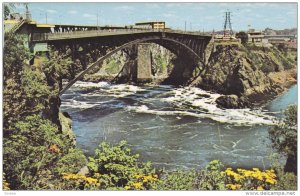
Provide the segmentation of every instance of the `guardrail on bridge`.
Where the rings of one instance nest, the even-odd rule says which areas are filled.
[[[105,36],[123,34],[133,34],[137,33],[154,32],[164,32],[175,33],[192,35],[196,35],[209,36],[205,34],[200,32],[189,32],[177,30],[157,29],[112,29],[110,30],[99,30],[79,31],[65,32],[45,33],[33,33],[32,36],[31,40],[34,41],[39,41],[56,40],[74,38],[90,37]]]

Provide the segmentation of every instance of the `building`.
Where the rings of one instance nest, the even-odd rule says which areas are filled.
[[[262,31],[256,31],[253,29],[249,29],[248,34],[248,42],[256,44],[257,43],[263,43],[264,40],[265,42],[264,37],[264,33],[263,35]]]
[[[164,29],[166,28],[165,23],[166,22],[158,21],[152,21],[148,22],[143,22],[135,23],[135,28],[144,29]]]
[[[269,43],[275,43],[273,44],[282,43],[286,43],[290,41],[295,41],[297,40],[295,36],[296,35],[265,35],[265,38],[268,39]]]

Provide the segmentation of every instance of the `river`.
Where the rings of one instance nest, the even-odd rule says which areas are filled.
[[[278,97],[262,108],[254,109],[221,109],[216,106],[215,99],[221,95],[209,92],[197,88],[189,87],[161,86],[136,86],[123,84],[113,85],[103,82],[96,83],[78,82],[62,96],[61,110],[69,113],[73,121],[73,130],[76,134],[77,144],[87,155],[93,155],[95,149],[103,140],[115,145],[121,140],[127,140],[134,153],[139,153],[142,161],[151,161],[155,167],[170,169],[188,169],[193,168],[198,169],[204,166],[211,160],[218,159],[228,166],[249,168],[254,167],[265,168],[270,165],[269,157],[272,152],[268,138],[268,127],[273,125],[280,113],[287,105],[297,103],[297,85],[292,86],[285,94]]]

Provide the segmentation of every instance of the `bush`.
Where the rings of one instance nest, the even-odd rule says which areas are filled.
[[[199,189],[204,190],[225,190],[225,178],[221,175],[221,171],[224,169],[224,165],[218,160],[212,160],[201,172],[201,174],[199,182]]]
[[[287,108],[284,113],[285,117],[284,119],[275,126],[270,129],[269,130],[269,136],[272,142],[272,144],[273,148],[277,150],[278,152],[287,157],[287,161],[285,167],[285,171],[288,172],[292,172],[297,175],[297,107],[296,105],[292,105]]]
[[[241,43],[244,45],[246,45],[248,42],[248,34],[242,31],[236,34],[236,38],[240,38],[241,39]]]
[[[190,171],[186,171],[180,170],[179,171],[169,172],[165,174],[164,175],[159,183],[156,184],[156,189],[159,190],[195,190],[196,188],[197,179],[198,173],[194,170]]]
[[[58,132],[58,128],[48,120],[43,119],[37,115],[25,117],[24,121],[17,122],[9,137],[4,138],[4,145],[3,160],[4,164],[3,169],[7,176],[7,180],[11,185],[11,189],[16,190],[32,190],[50,188],[51,182],[52,181],[57,179],[56,170],[56,162],[62,162],[64,161],[59,161],[61,157],[65,157],[72,145],[72,141],[65,136]]]
[[[56,173],[57,171],[59,175],[62,175],[64,173],[77,173],[82,167],[86,166],[87,162],[87,160],[82,151],[78,149],[70,149],[69,153],[63,156],[62,157],[60,160],[58,160],[56,167]]]
[[[297,190],[297,176],[292,173],[289,172],[285,173],[282,168],[278,169],[276,171],[278,179],[277,184],[271,189],[274,190]]]
[[[66,185],[67,189],[84,190],[145,190],[156,189],[160,183],[158,176],[152,166],[150,162],[144,163],[139,163],[138,160],[139,154],[131,154],[131,150],[127,147],[127,143],[125,141],[121,141],[117,146],[111,146],[105,142],[101,143],[98,149],[95,150],[95,157],[89,157],[88,167],[89,171],[86,176],[72,173],[63,173],[63,180]]]

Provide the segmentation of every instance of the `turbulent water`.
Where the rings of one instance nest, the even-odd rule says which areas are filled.
[[[227,165],[239,167],[266,167],[270,164],[269,157],[271,150],[267,132],[268,126],[272,126],[276,120],[275,116],[280,109],[268,104],[264,109],[219,109],[214,101],[222,95],[205,91],[198,88],[188,87],[160,86],[137,86],[121,84],[117,85],[111,85],[105,82],[94,83],[78,82],[63,95],[61,110],[69,113],[73,121],[73,129],[77,137],[77,146],[90,155],[94,154],[94,149],[103,141],[115,144],[121,140],[127,140],[134,152],[139,153],[143,161],[151,161],[154,166],[171,169],[180,168],[197,168],[202,167],[212,160],[219,159]]]

